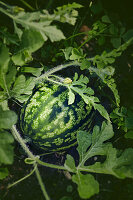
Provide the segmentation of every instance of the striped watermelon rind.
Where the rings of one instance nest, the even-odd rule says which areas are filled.
[[[25,104],[22,109],[20,118],[22,131],[27,136],[31,139],[33,144],[37,147],[45,151],[58,151],[66,149],[76,144],[76,137],[77,131],[86,129],[92,121],[92,117],[93,113],[92,110],[92,106],[85,105],[85,103],[77,93],[75,101],[72,105],[68,105],[68,89],[63,86],[55,85],[48,83],[44,83],[42,87],[42,85],[36,89],[35,89],[33,93]]]

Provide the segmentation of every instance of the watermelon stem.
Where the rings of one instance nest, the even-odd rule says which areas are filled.
[[[14,137],[19,143],[25,151],[30,158],[35,160],[36,161],[36,156],[33,155],[33,154],[29,149],[25,143],[23,139],[20,135],[15,126],[14,124],[11,129],[11,131]],[[35,170],[36,176],[38,180],[40,186],[44,196],[46,200],[50,200],[49,196],[48,195],[44,185],[39,171],[37,166],[37,162],[34,162],[36,163],[33,163]],[[21,178],[18,182],[17,180],[17,183],[21,181]]]
[[[49,70],[42,75],[37,78],[36,77],[36,81],[47,78],[47,77],[56,72],[66,68],[73,65],[80,66],[80,63],[78,61],[74,61],[63,65],[60,65],[51,69],[52,70]]]
[[[35,156],[33,154],[29,149],[25,143],[23,139],[18,132],[14,124],[11,129],[11,131],[14,137],[19,143],[27,154],[28,156],[29,157],[35,160]]]
[[[50,199],[48,195],[43,182],[39,171],[38,168],[38,166],[35,171],[36,175],[37,178],[40,185],[40,186],[45,198],[47,199],[45,200],[50,200]]]
[[[11,129],[12,133],[14,137],[19,143],[25,151],[27,154],[29,158],[32,158],[30,159],[37,161],[33,164],[37,163],[46,167],[54,168],[56,169],[67,170],[64,166],[54,165],[55,164],[46,163],[42,161],[38,158],[38,156],[33,155],[33,154],[29,149],[25,143],[23,139],[18,132],[14,124]]]
[[[29,174],[18,180],[11,184],[9,184],[7,188],[9,189],[10,188],[14,186],[24,180],[31,176],[35,171],[37,166],[36,164],[33,169]]]
[[[56,81],[52,79],[47,77],[46,80],[49,80],[47,81],[52,82],[56,84],[65,86],[67,86],[62,83],[58,81]]]
[[[38,158],[36,158],[37,163],[46,167],[58,169],[63,170],[68,170],[63,166],[61,166],[48,163],[42,161]]]

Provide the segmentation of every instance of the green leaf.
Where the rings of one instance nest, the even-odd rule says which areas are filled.
[[[29,96],[32,92],[33,89],[35,85],[35,78],[33,77],[31,77],[26,80],[25,76],[23,75],[19,75],[21,76],[18,76],[13,86],[13,88],[11,92],[12,92],[12,96],[14,97],[21,102],[23,102],[27,100]]]
[[[79,60],[84,58],[86,56],[82,54],[84,53],[83,52],[78,50],[79,49],[73,48],[72,51],[72,55],[70,56],[70,60]]]
[[[0,129],[9,129],[13,126],[12,125],[16,124],[17,120],[17,115],[15,114],[16,113],[10,110],[3,111],[0,106],[0,117],[1,115],[0,120]]]
[[[108,15],[104,15],[103,17],[102,15],[102,22],[107,23],[111,23],[110,19],[109,19]]]
[[[109,65],[115,62],[115,58],[119,57],[125,49],[127,49],[128,46],[132,44],[133,40],[133,37],[130,38],[130,39],[116,49],[114,49],[110,52],[102,51],[104,52],[100,55],[96,55],[96,56],[90,59],[93,61],[93,65],[97,65],[98,68],[103,68],[109,64]]]
[[[132,38],[133,36],[133,29],[131,29],[127,31],[122,37],[123,38],[125,42]]]
[[[115,81],[112,77],[111,79],[110,76],[113,76],[114,72],[114,68],[110,66],[102,69],[91,67],[89,69],[91,73],[92,73],[92,72],[97,74],[99,76],[102,81],[103,82],[111,89],[114,95],[117,105],[118,106],[119,106],[120,100],[120,99],[117,88],[116,87]]]
[[[29,67],[25,66],[27,67],[23,66],[25,67],[21,67],[21,72],[29,73],[33,74],[33,75],[38,77],[39,76],[40,76],[43,69],[43,67],[39,68],[35,67]]]
[[[21,24],[24,28],[31,31],[32,30],[39,33],[43,39],[43,41],[46,41],[48,36],[52,42],[54,41],[58,41],[62,39],[65,39],[65,37],[62,32],[62,31],[56,28],[56,26],[52,26],[50,25],[52,21],[56,20],[56,18],[59,22],[60,20],[59,16],[51,15],[45,10],[41,11],[43,12],[36,11],[38,12],[26,13],[24,12],[18,13],[18,15],[13,16],[15,28],[16,33],[18,34],[19,38],[21,37],[21,33],[19,27],[18,29],[17,24]]]
[[[12,143],[14,142],[14,138],[12,137],[11,133],[3,131],[0,131],[0,164],[12,164],[13,162],[13,148]]]
[[[70,58],[70,57],[73,47],[68,47],[64,49],[62,49],[62,50],[64,54],[66,60],[69,60]]]
[[[75,162],[73,157],[71,155],[67,154],[67,155],[64,166],[68,171],[72,172],[76,172]]]
[[[51,28],[50,24],[54,21],[57,21],[65,23],[66,22],[70,24],[74,25],[76,21],[76,17],[78,16],[78,12],[75,9],[83,7],[79,4],[74,2],[74,3],[66,5],[61,6],[63,7],[58,7],[54,12],[54,14],[48,14],[50,13],[46,10],[39,11],[33,12],[24,12],[24,10],[20,12],[16,12],[18,13],[12,11],[12,6],[8,6],[8,9],[1,8],[1,12],[2,10],[5,14],[6,13],[13,19],[15,32],[17,33],[19,38],[21,39],[22,31],[20,28],[20,24],[24,29],[30,30],[32,29],[38,31],[42,36],[45,42],[47,39],[47,35],[51,40],[52,41],[58,41],[65,38],[62,32],[56,28],[55,27]],[[55,31],[55,38],[53,35],[52,31]]]
[[[109,66],[108,67],[102,68],[97,68],[91,67],[89,68],[90,72],[94,72],[103,80],[104,80],[106,76],[113,76],[114,74],[115,69],[113,67]]]
[[[14,63],[9,63],[8,72],[6,75],[5,79],[5,83],[8,90],[9,92],[10,90],[10,86],[11,88],[12,84],[15,80],[17,72],[16,67],[12,64]]]
[[[8,110],[9,110],[8,103],[8,101],[6,100],[4,100],[0,102],[0,107],[1,107],[3,111]]]
[[[8,177],[8,169],[6,168],[0,168],[0,180],[4,179],[7,175]]]
[[[104,36],[101,35],[98,39],[97,41],[99,46],[100,45],[101,46],[105,44],[105,40],[106,41]]]
[[[70,105],[74,103],[75,99],[75,95],[70,88],[68,94],[69,96],[68,105]]]
[[[44,34],[50,38],[51,42],[58,41],[63,40],[61,39],[65,39],[65,37],[62,31],[56,28],[56,26],[47,26],[49,27],[45,27],[44,31],[43,29]]]
[[[84,131],[80,131],[77,133],[77,137],[78,145],[77,149],[79,153],[80,159],[80,163],[82,161],[85,155],[87,150],[90,146],[92,141],[92,135],[89,133]]]
[[[31,53],[37,50],[42,46],[44,42],[43,38],[41,34],[35,30],[25,30],[22,35],[20,46],[16,54],[12,56],[12,59],[16,66],[17,65],[21,66],[23,65],[27,62],[32,60]]]
[[[12,59],[15,64],[15,65],[19,65],[22,66],[28,62],[29,62],[33,60],[31,53],[27,50],[22,50],[24,51],[19,52],[15,55],[12,57]]]
[[[111,23],[109,30],[110,34],[115,35],[119,34],[118,33],[118,27],[116,25],[112,24]]]
[[[14,25],[14,32],[17,34],[19,39],[21,40],[21,35],[22,37],[23,32],[19,27],[18,29],[17,23],[16,25],[15,21],[13,21]]]
[[[4,44],[8,45],[12,45],[13,44],[18,45],[18,37],[14,34],[9,33],[6,27],[1,27],[0,30],[0,36],[3,41]]]
[[[81,135],[81,134],[82,133],[78,132],[78,137],[77,135],[78,141],[78,147],[77,149],[80,156],[80,161],[79,166],[83,166],[86,161],[90,158],[96,155],[106,155],[105,147],[108,145],[103,143],[111,138],[114,134],[113,129],[111,123],[103,122],[101,129],[97,126],[94,127],[92,135],[88,134],[85,134],[86,132],[83,134],[83,141]],[[84,145],[82,144],[85,143]],[[83,149],[82,147],[83,145]]]
[[[114,48],[118,48],[121,44],[121,38],[111,38],[111,42]]]
[[[83,77],[83,73],[79,78],[78,80],[78,75],[79,74],[75,73],[74,79],[72,83],[68,88],[69,88],[69,104],[72,104],[74,101],[74,97],[75,97],[71,90],[72,90],[77,93],[82,97],[86,104],[90,104],[89,105],[94,107],[94,109],[99,111],[99,112],[103,117],[109,121],[110,121],[110,118],[108,113],[104,107],[100,104],[95,103],[100,101],[99,100],[97,97],[92,96],[90,95],[94,95],[94,91],[89,87],[86,86],[86,85],[89,81],[88,77],[84,76]]]
[[[78,167],[76,168],[80,171],[109,174],[116,176],[118,178],[127,178],[125,177],[133,178],[133,148],[129,148],[122,151],[116,149],[112,147],[112,144],[106,141],[113,137],[114,134],[113,129],[111,123],[103,122],[103,123],[100,130],[100,126],[96,126],[93,128],[93,132],[91,136],[90,134],[91,139],[89,141],[88,135],[84,131],[83,136],[83,140],[81,135],[79,135],[80,131],[78,134],[77,138],[81,138],[79,139],[78,140],[78,147],[77,149],[80,157],[80,161]],[[107,156],[106,157],[105,161],[101,163],[96,161],[93,165],[88,165],[88,166],[85,164],[88,159],[98,155],[105,156]]]
[[[125,177],[133,178],[133,148],[129,148],[125,149],[119,156],[119,151],[117,154],[116,160],[113,167],[113,171],[115,172],[117,177],[122,178],[127,178]]]
[[[85,59],[84,59],[81,64],[80,69],[82,70],[87,69],[91,66],[91,62]]]
[[[101,2],[99,1],[97,1],[93,3],[92,4],[90,8],[91,10],[94,14],[98,14],[102,12],[103,11],[103,7]]]
[[[111,146],[107,145],[109,146],[106,149],[106,154],[107,158],[106,159],[103,163],[97,162],[93,165],[89,166],[87,166],[86,165],[85,170],[88,171],[86,170],[98,173],[110,174],[116,176],[118,178],[124,178],[128,177],[129,178],[133,178],[133,149],[130,148],[126,149],[125,150],[120,152],[120,151],[114,148],[110,145]]]
[[[88,199],[89,198],[95,194],[98,194],[99,192],[99,185],[98,183],[91,174],[88,174],[84,175],[80,173],[77,174],[72,176],[72,181],[78,185],[78,190],[80,197],[84,199]]]
[[[126,138],[128,138],[133,139],[133,130],[131,130],[127,132],[124,136]]]
[[[0,44],[0,85],[4,90],[5,88],[5,83],[4,85],[5,81],[5,76],[8,70],[8,65],[10,60],[8,48],[3,45]]]
[[[58,6],[54,12],[55,14],[55,18],[61,22],[65,23],[66,22],[70,24],[75,25],[76,21],[76,17],[78,16],[78,13],[75,9],[83,7],[83,6],[75,2],[71,3],[73,4],[62,5],[64,6],[59,7]]]
[[[103,117],[109,121],[110,121],[110,119],[109,115],[107,111],[101,104],[93,103],[94,109],[97,110],[98,110],[98,111]]]
[[[76,72],[73,80],[71,84],[71,85],[68,86],[69,92],[69,103],[72,104],[74,102],[75,98],[75,96],[73,92],[72,91],[72,90],[80,95],[87,104],[89,104],[90,103],[92,99],[90,95],[93,95],[94,93],[94,91],[89,87],[87,87],[87,84],[89,81],[88,77],[82,75],[84,74],[81,74],[78,80],[78,75]]]
[[[133,129],[133,110],[129,109],[128,108],[127,117],[125,119],[125,127],[128,129]]]
[[[0,91],[0,103],[6,100],[7,98],[7,96],[5,92],[4,91]]]

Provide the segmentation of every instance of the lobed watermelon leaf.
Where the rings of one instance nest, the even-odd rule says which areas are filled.
[[[79,172],[80,173],[76,173],[78,174],[72,176],[72,181],[78,185],[78,190],[80,197],[84,199],[88,199],[89,198],[95,194],[99,193],[99,183],[95,180],[93,175],[89,174],[87,174],[83,175],[83,174]]]
[[[83,131],[78,131],[77,137],[78,143],[77,152],[78,150],[79,156],[79,163],[75,170],[75,166],[73,157],[69,155],[68,155],[64,165],[69,171],[75,173],[72,177],[72,181],[77,184],[78,188],[78,191],[81,198],[86,199],[90,198],[91,196],[99,192],[99,186],[98,182],[94,179],[93,175],[87,173],[97,173],[110,174],[122,179],[127,177],[129,178],[133,178],[133,148],[128,148],[124,150],[118,150],[112,146],[112,145],[108,140],[113,137],[114,134],[112,124],[108,122],[103,121],[105,122],[102,123],[101,130],[99,126],[95,126],[91,135],[90,133]],[[101,156],[106,156],[106,158],[104,162],[98,161],[96,157],[100,155]],[[93,158],[94,156],[94,164],[89,165],[86,161],[91,158]],[[82,174],[81,171],[86,172],[86,174]]]

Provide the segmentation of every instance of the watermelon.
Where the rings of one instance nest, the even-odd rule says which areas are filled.
[[[76,98],[74,103],[68,106],[68,90],[66,87],[58,85],[45,82],[35,89],[30,97],[23,107],[21,111],[20,122],[21,120],[21,127],[24,135],[29,137],[34,145],[38,148],[48,152],[53,151],[58,151],[66,149],[76,144],[76,137],[77,131],[86,129],[92,121],[92,116],[93,114],[92,107],[85,104],[81,97],[77,93]]]

